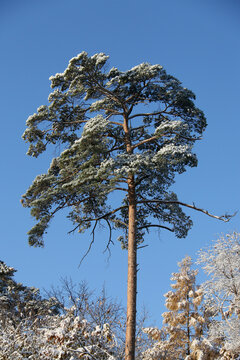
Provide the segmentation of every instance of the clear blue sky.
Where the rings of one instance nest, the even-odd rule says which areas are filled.
[[[65,70],[70,58],[85,50],[90,54],[104,52],[110,55],[110,64],[124,71],[142,62],[158,63],[164,66],[167,71],[182,81],[183,85],[194,91],[197,97],[197,104],[205,113],[209,124],[203,138],[195,148],[199,161],[199,166],[177,177],[174,188],[181,200],[198,205],[220,215],[226,212],[234,212],[240,208],[239,182],[240,174],[239,152],[240,125],[239,120],[240,74],[240,6],[239,0],[204,0],[200,1],[186,0],[120,0],[91,0],[87,1],[75,0],[0,0],[0,41],[1,45],[0,64],[1,84],[0,89],[1,111],[1,228],[0,259],[18,270],[15,278],[25,284],[41,288],[57,285],[60,277],[71,276],[76,281],[87,280],[91,288],[98,290],[104,283],[110,296],[121,299],[124,305],[126,298],[126,287],[127,253],[122,250],[117,242],[113,248],[109,262],[103,252],[107,239],[104,230],[100,231],[91,253],[79,269],[78,264],[89,243],[90,235],[67,235],[72,226],[60,215],[53,221],[45,239],[46,245],[44,249],[32,248],[28,246],[26,233],[33,224],[28,210],[21,207],[20,198],[37,174],[45,172],[54,153],[48,153],[35,160],[26,156],[27,147],[21,139],[27,117],[36,111],[37,107],[46,103],[50,88],[49,76]],[[138,298],[139,310],[144,303],[154,319],[159,324],[164,302],[163,294],[169,290],[171,273],[177,270],[177,264],[187,253],[195,259],[197,250],[207,245],[222,232],[240,231],[239,214],[229,223],[225,224],[201,214],[188,211],[195,224],[186,239],[175,239],[170,233],[153,231],[145,240],[150,246],[139,251],[139,263]]]

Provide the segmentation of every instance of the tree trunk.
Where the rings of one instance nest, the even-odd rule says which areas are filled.
[[[190,317],[190,308],[189,301],[189,297],[187,294],[187,301],[188,305],[187,312],[187,346],[186,355],[190,355],[190,327],[189,323]]]
[[[125,351],[125,360],[135,360],[135,345],[136,323],[136,306],[137,284],[137,257],[136,234],[136,201],[135,184],[134,175],[130,173],[128,176],[128,198],[129,202],[128,215],[128,269],[127,292],[127,311],[126,328]],[[129,125],[128,116],[125,110],[123,111],[125,112],[123,125],[123,129],[125,133],[125,140],[126,150],[128,154],[133,154],[133,149],[131,143],[131,132],[128,125]]]
[[[136,321],[136,305],[137,283],[137,259],[136,236],[136,202],[135,189],[134,176],[129,174],[128,183],[129,207],[128,241],[128,272],[127,295],[127,311],[126,332],[125,355],[125,360],[135,360],[135,343]]]

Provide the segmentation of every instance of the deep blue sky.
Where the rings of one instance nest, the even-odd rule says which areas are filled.
[[[37,107],[46,103],[50,89],[49,77],[65,69],[70,58],[85,50],[91,55],[97,52],[104,52],[110,55],[110,65],[126,70],[142,62],[159,63],[170,73],[182,81],[183,85],[194,91],[197,97],[197,104],[205,113],[209,124],[203,138],[195,148],[199,161],[199,166],[177,177],[175,188],[180,200],[199,205],[219,215],[238,210],[240,206],[239,185],[239,145],[240,131],[239,118],[240,74],[240,6],[239,0],[204,0],[200,1],[184,0],[123,0],[119,1],[107,0],[98,1],[64,0],[0,0],[0,35],[1,51],[0,55],[1,143],[1,228],[0,259],[18,270],[15,278],[25,284],[43,288],[58,284],[59,277],[70,276],[76,281],[87,280],[91,288],[98,290],[104,283],[110,296],[120,298],[125,305],[126,285],[127,253],[122,251],[119,244],[115,243],[109,263],[103,252],[107,239],[104,230],[100,231],[91,253],[79,269],[78,264],[89,243],[90,235],[67,235],[72,226],[61,215],[53,222],[46,237],[46,245],[44,249],[29,248],[26,234],[33,223],[28,210],[21,207],[20,198],[37,174],[45,172],[54,153],[48,153],[37,159],[26,157],[27,147],[21,139],[27,117],[36,111]],[[238,213],[230,223],[225,224],[201,214],[189,211],[195,224],[186,239],[175,239],[173,235],[164,231],[151,233],[145,240],[151,245],[139,252],[139,268],[138,297],[139,309],[144,304],[159,324],[164,302],[163,294],[169,290],[171,273],[177,270],[177,264],[187,253],[194,258],[199,249],[210,244],[221,232],[240,231]]]

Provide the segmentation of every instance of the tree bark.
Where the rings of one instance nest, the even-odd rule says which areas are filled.
[[[135,360],[135,343],[136,321],[136,306],[137,284],[137,259],[136,236],[136,202],[135,189],[134,176],[129,174],[128,183],[129,205],[129,213],[128,236],[128,272],[127,295],[127,311],[126,332],[125,355],[125,360]]]
[[[137,285],[137,257],[136,234],[136,200],[135,185],[134,174],[129,173],[128,178],[128,198],[129,202],[128,215],[128,269],[127,292],[127,311],[126,328],[125,351],[125,360],[135,360],[135,345],[136,323],[136,307]],[[125,133],[125,140],[126,150],[128,154],[133,154],[133,148],[131,142],[131,131],[128,125],[129,120],[126,111],[125,113],[123,125],[123,129]]]

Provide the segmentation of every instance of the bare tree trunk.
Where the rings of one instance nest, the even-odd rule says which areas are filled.
[[[135,360],[135,343],[136,321],[136,305],[137,283],[137,259],[136,236],[136,202],[134,176],[129,174],[128,183],[129,205],[128,245],[128,273],[127,296],[127,313],[126,332],[125,355],[125,360]]]
[[[135,184],[134,175],[130,173],[128,176],[128,198],[129,202],[128,215],[128,270],[127,293],[127,311],[126,328],[125,351],[125,360],[135,360],[135,347],[136,325],[136,306],[137,284],[137,257],[136,234],[136,201]],[[123,125],[123,129],[125,133],[125,140],[126,150],[128,154],[133,154],[133,149],[131,143],[131,131],[129,127],[128,115],[125,108],[124,112],[125,112]]]

